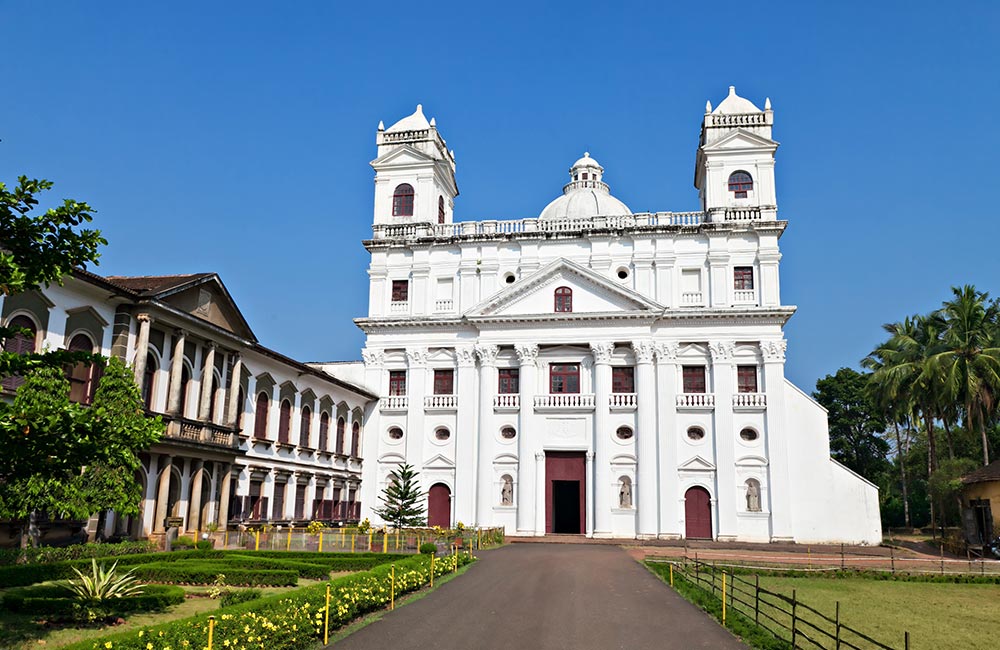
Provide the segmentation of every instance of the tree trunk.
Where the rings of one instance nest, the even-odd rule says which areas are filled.
[[[985,424],[985,419],[983,411],[980,411],[979,426],[979,430],[982,444],[984,465],[989,465],[989,444]],[[969,421],[968,426],[970,428],[972,427],[971,404],[968,404],[966,410],[966,414]]]
[[[900,434],[898,423],[894,423],[896,441],[897,443],[897,458],[900,466],[902,494],[904,509],[904,524],[907,529],[911,529],[911,523],[908,499],[908,488],[905,464],[905,457]]]
[[[949,459],[954,460],[955,455],[952,436],[949,424],[947,419],[939,415],[939,419],[941,419],[946,435],[946,440],[948,448],[949,455]]]
[[[937,449],[933,419],[925,409],[923,414],[928,437],[929,469],[928,479],[931,473],[937,469],[938,465],[938,460]]]

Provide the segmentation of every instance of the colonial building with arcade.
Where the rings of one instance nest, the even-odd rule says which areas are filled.
[[[830,458],[825,410],[784,376],[786,345],[782,329],[796,309],[781,302],[779,240],[789,222],[779,217],[774,177],[776,149],[770,100],[760,107],[731,91],[716,108],[705,107],[693,172],[701,211],[636,213],[611,193],[602,165],[587,152],[572,165],[562,192],[533,219],[455,221],[456,162],[434,120],[427,120],[421,109],[377,133],[373,233],[363,244],[371,254],[369,315],[356,321],[367,337],[361,368],[345,368],[378,395],[363,437],[361,516],[373,518],[389,473],[403,462],[415,466],[428,497],[430,524],[504,526],[509,534],[528,536],[565,533],[607,538],[712,538],[720,540],[878,543],[881,539],[877,487]]]

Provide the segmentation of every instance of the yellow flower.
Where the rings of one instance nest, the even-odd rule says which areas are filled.
[[[106,642],[105,644],[105,648],[112,648],[112,642]]]

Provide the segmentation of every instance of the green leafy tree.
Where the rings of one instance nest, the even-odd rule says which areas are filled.
[[[840,462],[870,480],[876,481],[878,474],[886,469],[889,444],[879,435],[885,430],[885,422],[866,389],[871,375],[863,374],[849,368],[841,368],[837,373],[818,380],[813,397],[828,410],[831,453]]]
[[[40,214],[34,214],[39,202],[38,195],[52,188],[51,181],[32,179],[20,176],[16,187],[8,189],[5,183],[0,183],[0,296],[10,296],[61,281],[76,268],[83,268],[89,263],[97,263],[99,256],[98,248],[107,243],[99,231],[80,227],[92,220],[92,207],[68,198],[63,203]],[[52,366],[91,361],[95,358],[88,353],[60,351],[20,355],[0,351],[0,377],[24,373],[35,367]],[[0,339],[7,339],[20,333],[16,329],[0,327]]]
[[[382,519],[393,526],[396,530],[409,526],[422,526],[426,524],[424,499],[426,495],[420,490],[416,471],[408,464],[403,464],[389,474],[389,483],[383,490],[379,498],[384,505],[374,510]]]

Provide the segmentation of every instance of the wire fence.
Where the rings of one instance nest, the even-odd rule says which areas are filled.
[[[790,642],[793,648],[818,648],[824,650],[910,650],[909,632],[905,632],[901,645],[890,645],[876,639],[848,624],[841,617],[839,600],[833,612],[823,612],[799,599],[794,588],[791,596],[761,587],[759,575],[742,576],[712,564],[695,560],[662,563],[672,565],[672,574],[676,574],[723,603],[723,623],[725,624],[726,611],[735,612],[747,618],[776,637]]]
[[[366,530],[355,528],[330,528],[312,532],[305,528],[275,527],[259,530],[226,530],[200,533],[200,538],[210,540],[215,548],[258,550],[369,553],[417,553],[423,543],[434,543],[443,548],[457,547],[463,550],[478,550],[503,544],[505,532],[504,528],[467,528],[460,530],[407,529],[399,530]]]

